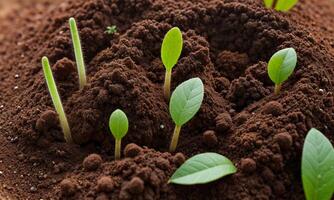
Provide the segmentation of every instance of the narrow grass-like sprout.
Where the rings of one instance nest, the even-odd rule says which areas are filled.
[[[65,139],[67,143],[73,143],[70,129],[65,112],[64,111],[63,107],[53,76],[49,62],[47,57],[42,57],[42,62],[43,70],[47,85],[55,108],[57,113],[58,113],[60,123],[64,136]]]
[[[165,75],[164,88],[164,95],[166,100],[169,100],[170,96],[171,77],[172,73],[172,69],[176,64],[177,63],[182,51],[183,45],[183,41],[182,34],[179,28],[178,27],[174,27],[167,32],[163,40],[161,50],[161,55],[162,61],[166,69]]]
[[[297,56],[296,51],[292,48],[286,48],[275,53],[271,58],[268,63],[268,74],[270,78],[275,84],[275,93],[276,95],[280,93],[281,86],[284,81],[286,81],[293,72],[297,63]]]
[[[180,133],[182,125],[183,125],[193,118],[200,108],[203,100],[204,94],[204,87],[203,83],[200,78],[192,78],[182,83],[176,88],[171,97],[170,101],[169,110],[172,118],[175,124],[175,128],[170,145],[170,152],[174,152],[177,146]]]
[[[302,158],[302,164],[301,169],[303,186],[305,195],[307,200],[331,200],[334,192],[334,151],[333,147],[331,143],[321,132],[316,129],[312,128],[308,133],[305,140],[303,149]]]
[[[234,165],[229,159],[222,155],[215,153],[203,153],[194,156],[187,160],[184,164],[180,166],[172,176],[168,182],[171,183],[185,185],[203,184],[211,182],[228,175],[235,173],[237,169]]]
[[[127,134],[128,130],[128,119],[126,115],[122,110],[118,109],[111,114],[109,121],[109,127],[111,132],[115,139],[115,160],[120,159],[121,155],[121,139]]]
[[[85,86],[87,82],[85,65],[83,56],[80,38],[77,27],[76,22],[74,18],[70,18],[69,21],[71,34],[74,51],[76,60],[77,68],[78,72],[79,82],[80,89],[81,89]]]
[[[278,11],[282,11],[284,12],[288,11],[295,6],[298,2],[298,0],[264,0],[264,3],[267,8],[272,8]]]
[[[117,32],[117,28],[114,24],[113,26],[108,26],[105,32],[106,33],[110,35],[112,35],[116,33]]]

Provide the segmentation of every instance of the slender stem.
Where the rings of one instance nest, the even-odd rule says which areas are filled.
[[[275,94],[275,95],[279,95],[281,88],[281,84],[275,84],[275,92],[274,90]]]
[[[169,101],[170,97],[170,92],[171,80],[172,70],[166,70],[165,76],[164,89],[164,96],[167,101]]]
[[[119,160],[121,156],[121,140],[119,139],[115,139],[115,160]]]
[[[181,126],[176,125],[173,133],[172,140],[170,146],[170,152],[174,152],[176,149],[178,142],[179,136],[180,134]]]
[[[66,142],[71,143],[72,143],[72,138],[70,129],[65,112],[64,111],[63,107],[53,76],[49,62],[47,57],[42,57],[42,62],[43,70],[47,85],[55,108],[59,116],[59,119],[60,123]]]
[[[272,8],[275,9],[278,2],[278,0],[273,0]]]
[[[72,39],[76,61],[79,79],[79,85],[81,90],[86,84],[87,83],[85,66],[84,61],[81,44],[80,39],[80,38],[77,27],[76,22],[74,18],[70,18],[69,22]]]

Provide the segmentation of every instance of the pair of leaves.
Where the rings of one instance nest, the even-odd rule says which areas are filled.
[[[183,165],[180,166],[172,176],[169,181],[169,183],[181,184],[184,185],[203,184],[214,181],[227,175],[234,174],[237,170],[233,163],[229,159],[219,154],[215,153],[203,153],[194,156],[186,161]]]
[[[176,125],[181,126],[186,123],[191,119],[194,117],[194,116],[198,111],[202,103],[204,95],[204,87],[203,83],[200,78],[192,78],[182,83],[176,88],[172,94],[170,101],[170,105],[169,108],[171,116],[173,120]]]
[[[293,72],[296,66],[297,62],[297,56],[296,51],[292,48],[287,48],[279,51],[274,54],[269,61],[268,66],[268,73],[271,80],[276,84],[281,84],[289,78],[289,77]]]
[[[176,64],[177,63],[182,51],[183,45],[183,41],[182,34],[179,28],[178,27],[174,27],[167,32],[163,40],[162,46],[161,49],[161,55],[162,61],[167,71],[171,71],[172,69]]]
[[[284,11],[284,12],[288,11],[295,6],[296,3],[297,5],[298,0],[264,0],[264,3],[267,8],[275,8],[275,10],[280,11]],[[276,5],[274,5],[275,3],[276,1]]]
[[[109,127],[111,132],[115,138],[115,139],[119,140],[121,139],[127,134],[128,130],[128,119],[126,115],[122,110],[118,109],[111,114],[109,121]]]
[[[304,144],[302,156],[302,165],[301,169],[302,173],[302,178],[305,195],[307,200],[330,200],[334,192],[334,150],[332,145],[330,141],[318,130],[313,128],[308,133]]]

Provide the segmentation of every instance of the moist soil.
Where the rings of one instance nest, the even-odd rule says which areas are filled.
[[[300,174],[300,157],[305,136],[310,128],[317,127],[334,143],[334,3],[328,0],[302,0],[289,13],[279,13],[263,7],[261,0],[109,0],[70,0],[59,3],[35,3],[19,9],[15,9],[1,17],[0,28],[0,165],[1,195],[10,199],[85,199],[89,200],[126,199],[183,199],[248,199],[304,199]],[[180,60],[173,70],[172,88],[191,77],[200,77],[205,85],[205,98],[199,113],[183,127],[177,152],[172,154],[167,151],[174,126],[168,111],[168,105],[163,96],[164,68],[160,59],[160,46],[165,33],[173,26],[178,26],[183,31],[184,47]],[[238,169],[237,173],[206,185],[182,186],[167,184],[168,179],[185,159],[202,152],[217,152],[230,158]],[[267,62],[273,53],[287,47],[294,47],[298,54],[298,62],[295,72],[284,85],[279,95],[273,95],[274,86],[267,75]],[[65,144],[44,79],[40,62],[42,56],[48,56],[53,66],[53,71],[76,144]],[[108,117],[118,107],[127,113],[130,124],[128,135],[123,140],[123,159],[118,161],[113,158],[114,141],[108,129]],[[89,83],[80,91],[68,24],[68,18],[76,17],[82,41]],[[106,26],[117,25],[118,33],[111,35],[105,34]]]

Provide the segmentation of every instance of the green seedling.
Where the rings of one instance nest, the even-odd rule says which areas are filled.
[[[105,32],[106,33],[110,35],[112,35],[116,33],[117,32],[117,28],[114,24],[113,26],[108,26]]]
[[[170,113],[173,120],[175,124],[175,127],[170,146],[170,152],[174,152],[177,146],[180,133],[182,125],[183,125],[193,118],[200,108],[203,100],[204,94],[204,87],[202,82],[200,78],[192,78],[182,83],[176,88],[171,97],[169,108]]]
[[[74,48],[75,57],[77,66],[79,81],[79,85],[81,90],[84,86],[85,86],[87,82],[85,65],[83,56],[80,38],[77,27],[76,22],[74,18],[70,18],[69,21],[71,34],[73,46]]]
[[[179,28],[175,27],[168,31],[163,40],[161,50],[161,56],[163,64],[164,65],[166,70],[165,74],[164,89],[164,95],[166,100],[169,100],[170,96],[171,77],[172,73],[172,69],[176,64],[177,63],[182,51],[183,45],[183,41],[182,34]]]
[[[109,121],[109,126],[110,130],[113,135],[115,139],[115,160],[120,159],[121,155],[121,139],[127,134],[128,130],[128,119],[126,115],[122,110],[118,109],[111,114]]]
[[[267,8],[272,8],[278,11],[288,12],[286,11],[288,11],[295,6],[298,2],[298,0],[264,0],[264,3]]]
[[[321,132],[316,129],[312,128],[308,133],[305,140],[303,149],[302,158],[302,164],[301,169],[303,186],[305,194],[307,200],[331,200],[334,192],[334,151],[333,147],[331,143]]]
[[[297,63],[297,56],[296,51],[292,48],[286,48],[275,53],[271,58],[268,63],[268,74],[270,78],[275,84],[275,93],[276,95],[280,93],[281,86],[284,81],[286,81],[293,72]]]
[[[43,69],[44,74],[48,88],[50,94],[55,108],[57,113],[58,113],[60,123],[64,136],[65,139],[67,143],[72,143],[72,138],[70,129],[65,112],[64,111],[63,107],[53,76],[49,62],[47,57],[43,57],[42,59],[42,63]]]
[[[227,158],[219,154],[215,153],[203,153],[194,156],[187,160],[184,164],[180,166],[172,176],[168,182],[171,183],[184,185],[205,184],[219,179],[223,177],[231,174],[236,173],[237,170],[233,163]]]

